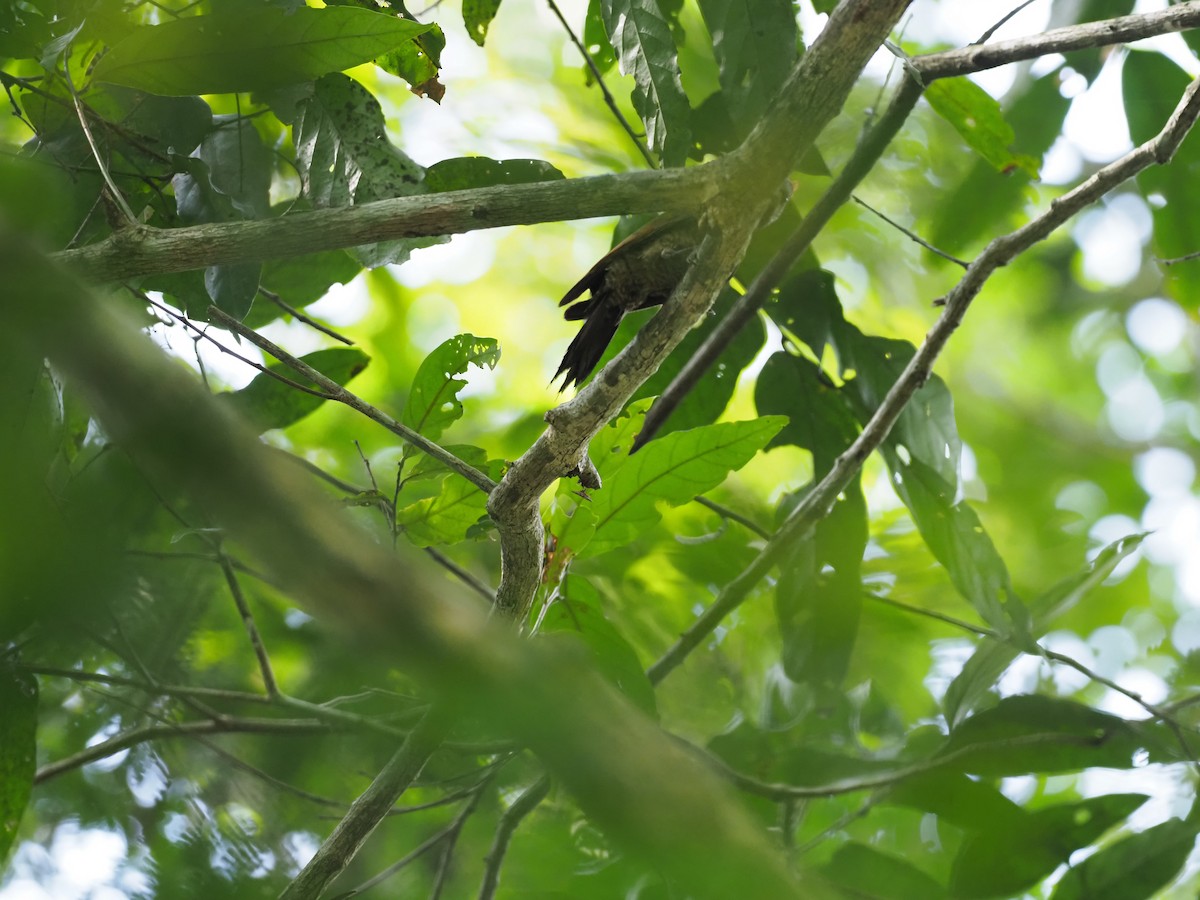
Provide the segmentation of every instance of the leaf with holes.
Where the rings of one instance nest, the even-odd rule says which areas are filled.
[[[338,74],[322,77],[295,107],[292,128],[297,162],[303,177],[303,194],[317,208],[336,208],[425,192],[422,168],[388,140],[380,103],[356,81],[344,75]],[[448,237],[392,240],[357,247],[352,250],[363,265],[373,267],[404,262],[412,249],[448,241]],[[279,114],[291,115],[291,108]]]
[[[459,334],[442,343],[423,360],[416,373],[410,393],[400,418],[401,423],[435,442],[449,425],[461,418],[464,408],[457,394],[468,383],[460,377],[472,365],[493,370],[500,357],[500,350],[495,339],[478,337],[468,334]],[[405,445],[405,457],[415,452],[410,445]]]
[[[1010,149],[1015,140],[1015,133],[1005,118],[998,102],[982,88],[966,76],[937,80],[926,89],[925,95],[933,109],[955,129],[971,148],[1002,173],[1020,169],[1033,178],[1038,177],[1038,161],[1030,156],[1015,153]]]

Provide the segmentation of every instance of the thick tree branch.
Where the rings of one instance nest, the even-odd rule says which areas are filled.
[[[96,244],[55,254],[53,258],[94,283],[122,281],[139,276],[192,270],[220,264],[281,258],[393,239],[452,234],[487,228],[643,212],[694,212],[714,199],[721,163],[712,163],[691,168],[635,172],[529,184],[507,185],[388,199],[351,207],[297,213],[273,219],[209,224],[175,229],[125,228]]]
[[[990,242],[945,299],[944,312],[853,444],[835,462],[828,474],[802,500],[756,559],[725,588],[714,602],[647,673],[655,684],[677,667],[748,594],[771,569],[793,541],[804,538],[833,505],[839,493],[847,487],[869,455],[881,445],[910,399],[930,376],[934,362],[989,277],[1109,191],[1149,166],[1168,162],[1200,114],[1200,103],[1197,99],[1199,82],[1193,82],[1159,135],[1099,171],[1065,195],[1052,201],[1049,209],[1023,227]]]

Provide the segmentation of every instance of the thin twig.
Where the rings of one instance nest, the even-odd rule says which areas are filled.
[[[280,693],[269,657],[238,579],[229,559],[224,553],[220,551],[220,565],[228,587],[233,598],[254,652],[267,696],[273,698],[278,697]]]
[[[499,885],[501,867],[513,835],[520,824],[542,801],[548,795],[552,782],[548,775],[544,775],[524,791],[501,816],[498,822],[491,846],[485,858],[485,869],[478,896],[479,900],[492,900]]]
[[[736,522],[749,530],[761,538],[770,539],[770,533],[757,524],[750,518],[700,495],[693,498],[695,502],[713,511],[723,519]]]
[[[433,547],[426,547],[425,551],[427,555],[490,603],[495,603],[495,591],[484,582]]]
[[[592,57],[564,17],[555,0],[547,0],[548,5],[562,26],[571,42],[579,51],[603,95],[605,102],[622,128],[630,138],[644,159],[651,168],[658,168],[658,163],[619,109],[615,99],[607,87],[602,74]]]
[[[450,872],[452,856],[463,827],[474,812],[495,775],[494,771],[477,785],[468,802],[464,805],[447,830],[443,845],[430,900],[439,900],[442,894]]]
[[[906,228],[876,209],[856,195],[852,195],[851,199],[919,245],[940,257],[954,263],[964,269],[968,267],[969,263],[950,254],[936,247],[912,231]]]
[[[971,44],[975,45],[980,45],[984,44],[1005,24],[1036,0],[1026,0],[1003,16]]]
[[[320,387],[328,398],[346,405],[371,419],[443,464],[488,494],[497,486],[488,476],[360,398],[345,388],[216,307],[210,306],[207,313],[225,327],[243,337]]]
[[[56,762],[40,767],[35,774],[34,783],[40,783],[67,772],[116,754],[139,744],[163,738],[184,737],[198,734],[245,733],[274,734],[315,734],[329,731],[329,725],[315,720],[258,719],[222,717],[221,719],[150,725],[129,730]]]
[[[84,107],[74,86],[70,71],[69,50],[63,61],[65,80],[74,108],[87,142],[103,179],[111,194],[113,202],[118,208],[131,226],[137,226],[139,222],[110,174],[93,135]]]
[[[354,346],[355,342],[337,332],[328,326],[308,316],[286,302],[276,293],[260,286],[259,293],[286,312],[291,317],[328,336],[346,345]]]

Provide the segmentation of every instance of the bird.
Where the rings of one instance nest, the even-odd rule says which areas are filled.
[[[552,381],[565,376],[559,390],[582,383],[593,370],[613,337],[624,314],[664,303],[687,271],[701,237],[695,217],[665,214],[652,220],[615,246],[566,292],[558,306],[565,307],[564,318],[569,321],[583,320],[583,324],[568,348]],[[577,303],[586,290],[589,299]]]

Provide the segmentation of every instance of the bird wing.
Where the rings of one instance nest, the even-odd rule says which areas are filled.
[[[615,246],[589,269],[566,293],[560,301],[559,306],[566,306],[578,299],[586,291],[592,291],[603,280],[604,274],[613,258],[655,238],[660,234],[686,221],[688,217],[681,214],[663,214],[635,231]],[[571,319],[583,317],[568,314],[566,318]]]

